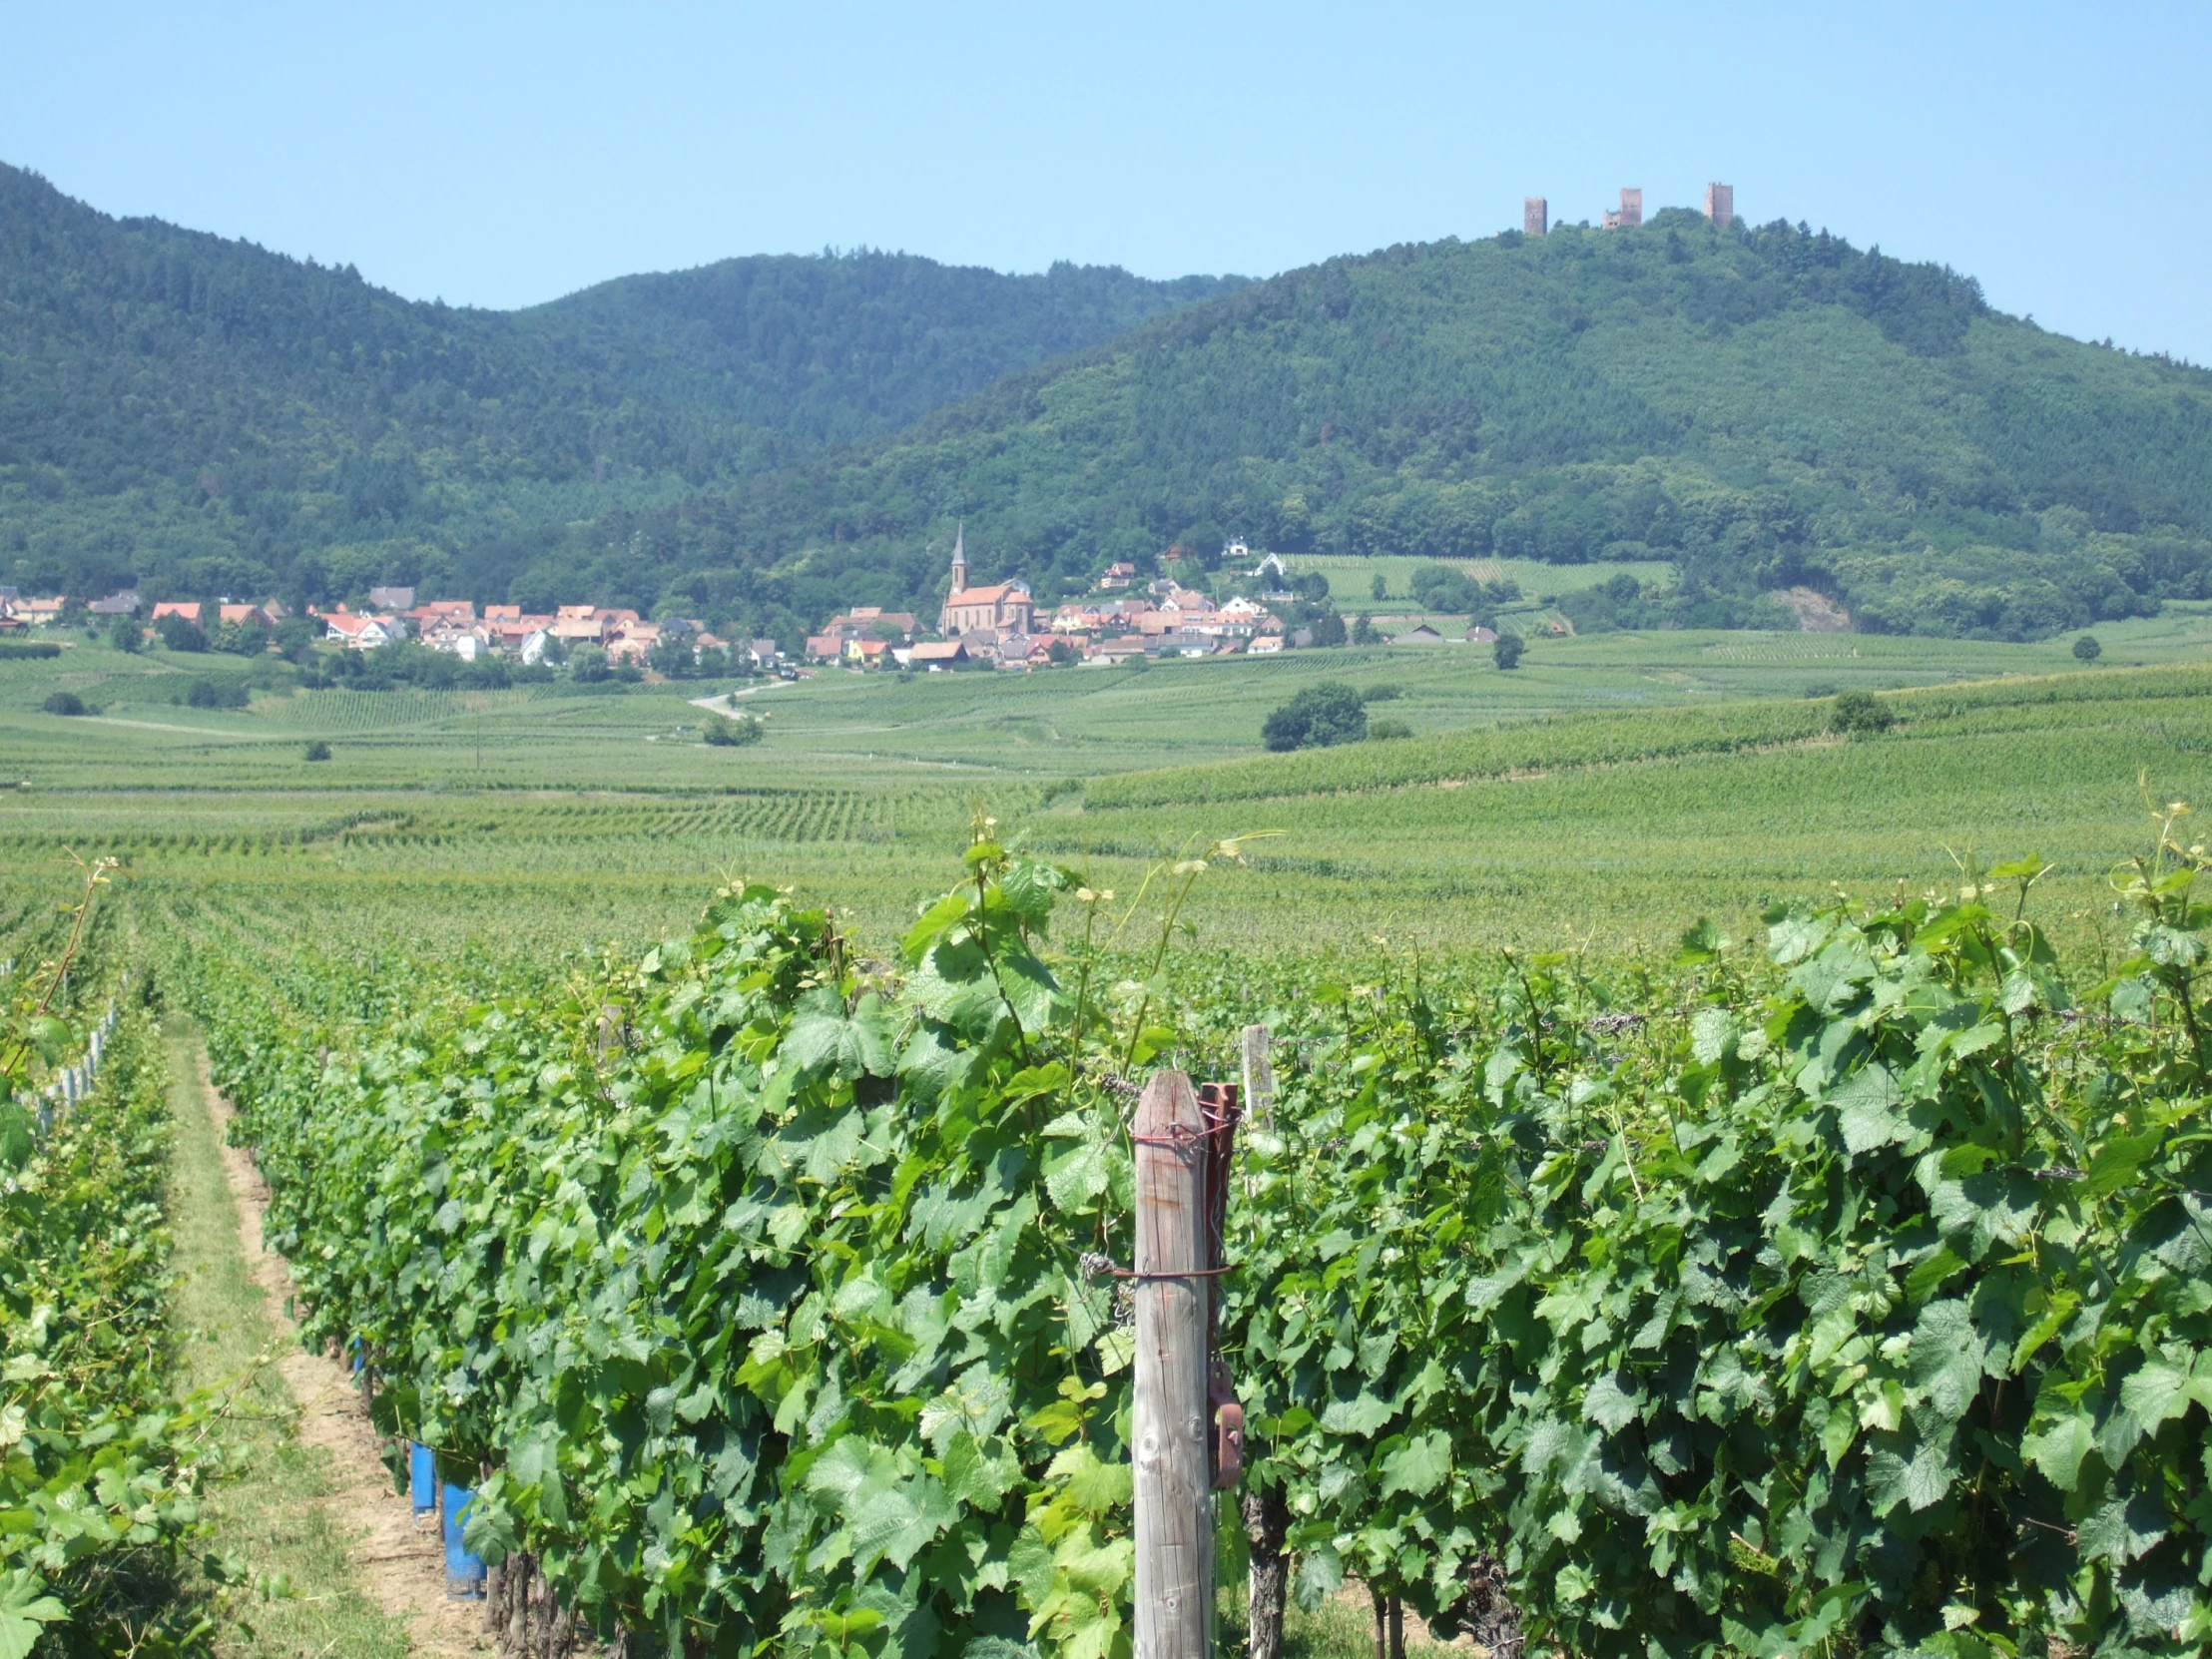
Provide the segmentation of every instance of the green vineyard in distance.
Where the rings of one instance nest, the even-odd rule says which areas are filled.
[[[2065,930],[2097,935],[2110,865],[2133,848],[2145,787],[2160,799],[2212,799],[2212,606],[2175,604],[2160,618],[2103,626],[2104,659],[2084,673],[2064,638],[2034,645],[1810,634],[1614,634],[1538,642],[1513,675],[1460,647],[1398,647],[1017,676],[847,676],[741,690],[738,705],[767,718],[761,746],[718,750],[700,741],[714,684],[448,692],[288,691],[268,663],[72,644],[59,660],[0,662],[0,839],[18,909],[66,868],[66,850],[119,854],[135,884],[217,883],[277,924],[371,936],[384,927],[493,952],[643,939],[687,924],[705,890],[736,875],[792,886],[803,901],[832,901],[876,948],[902,928],[976,808],[1102,886],[1126,889],[1148,859],[1224,834],[1281,831],[1193,899],[1200,944],[1271,952],[1374,937],[1449,952],[1513,942],[1625,951],[1666,942],[1698,914],[1741,930],[1766,900],[1848,887],[1955,885],[1961,864],[2035,851],[2053,863]],[[1325,678],[1394,688],[1410,739],[1267,757],[1258,727],[1297,688]],[[1844,740],[1827,731],[1830,698],[1845,689],[1885,692],[1901,723],[1880,738]],[[247,709],[191,708],[190,686],[227,677],[257,682]],[[71,689],[99,713],[70,719],[40,709],[53,690]]]

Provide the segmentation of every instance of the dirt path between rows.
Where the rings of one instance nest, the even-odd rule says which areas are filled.
[[[278,1368],[300,1413],[297,1431],[301,1443],[319,1449],[328,1460],[332,1488],[317,1500],[348,1544],[359,1588],[387,1614],[406,1624],[411,1652],[443,1659],[490,1653],[493,1645],[484,1631],[483,1603],[446,1598],[443,1547],[434,1519],[417,1529],[408,1499],[396,1492],[358,1389],[338,1362],[302,1351],[296,1344],[296,1326],[285,1311],[294,1289],[284,1259],[263,1248],[263,1225],[269,1192],[248,1151],[229,1145],[225,1134],[233,1112],[207,1076],[203,1060],[199,1090],[217,1130],[230,1190],[239,1215],[240,1243],[253,1277],[266,1296],[270,1323],[286,1342]]]

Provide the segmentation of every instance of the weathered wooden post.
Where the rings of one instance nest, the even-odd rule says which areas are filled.
[[[1135,1115],[1135,1399],[1134,1403],[1135,1659],[1209,1659],[1215,1586],[1208,1367],[1211,1253],[1205,1200],[1207,1136],[1196,1094],[1186,1074],[1165,1070],[1150,1078]]]

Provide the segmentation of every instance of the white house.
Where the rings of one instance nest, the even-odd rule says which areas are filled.
[[[322,616],[326,626],[326,639],[341,642],[351,649],[362,650],[379,648],[392,642],[394,634],[382,619],[348,612],[334,612]]]

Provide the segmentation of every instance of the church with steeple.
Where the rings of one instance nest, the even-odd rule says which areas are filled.
[[[978,633],[1025,636],[1030,633],[1034,607],[1028,584],[1018,578],[995,586],[969,587],[969,569],[964,550],[964,523],[957,532],[951,560],[951,588],[941,610],[938,631],[947,641]]]

